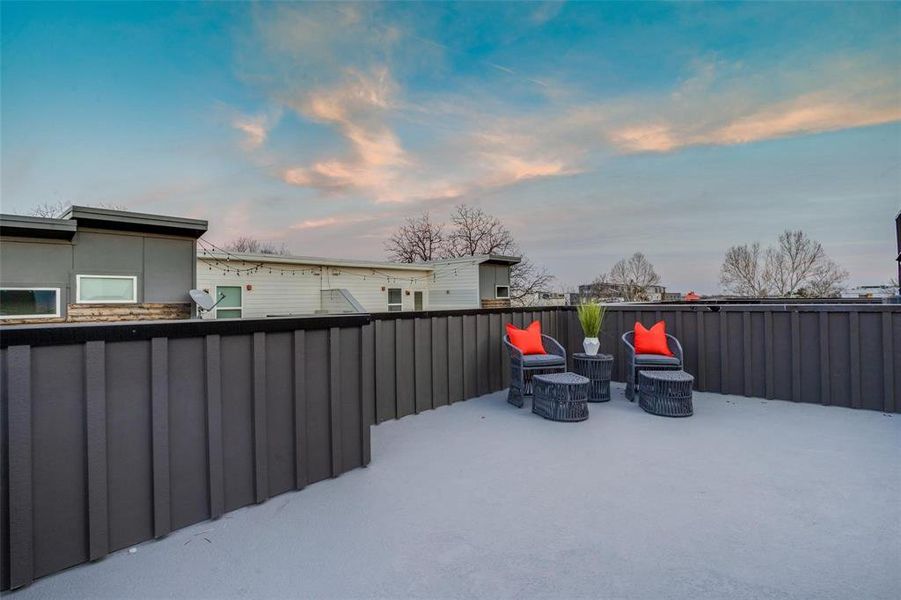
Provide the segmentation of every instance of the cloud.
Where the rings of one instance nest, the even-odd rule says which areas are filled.
[[[242,62],[245,80],[262,90],[272,103],[292,112],[327,144],[298,140],[297,152],[281,147],[268,163],[284,184],[317,192],[325,199],[356,198],[372,203],[411,203],[473,198],[485,191],[575,175],[599,168],[604,159],[617,154],[666,153],[697,145],[733,145],[890,122],[901,119],[898,76],[877,60],[843,55],[803,61],[750,65],[709,55],[697,58],[686,66],[682,80],[671,87],[598,98],[581,87],[578,72],[537,72],[519,63],[477,59],[480,68],[464,74],[453,73],[452,63],[466,54],[457,45],[429,39],[430,28],[387,12],[382,5],[281,5],[257,13],[253,38]],[[259,149],[279,121],[256,116],[239,118],[233,125],[245,135],[245,149]],[[528,29],[558,16],[560,3],[539,6]],[[446,76],[451,78],[435,89],[410,84],[421,77]],[[527,88],[528,102],[519,102],[511,87]]]
[[[241,132],[244,136],[241,142],[241,147],[248,151],[253,151],[259,149],[265,144],[270,130],[276,126],[281,117],[281,110],[276,108],[265,113],[254,115],[248,115],[236,114],[232,119],[231,124],[233,128]]]
[[[656,110],[651,110],[649,99],[635,99],[633,114],[626,113],[626,122],[610,128],[608,138],[612,145],[621,152],[669,152],[695,145],[734,145],[901,121],[901,98],[898,75],[886,75],[885,66],[862,58],[841,57],[797,70],[789,68],[776,72],[745,73],[739,66],[708,63],[695,64],[695,73],[670,95],[669,100],[656,102]],[[642,120],[643,115],[655,113],[653,120]]]

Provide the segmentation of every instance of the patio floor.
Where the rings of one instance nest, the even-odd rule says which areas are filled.
[[[615,386],[613,402],[592,406],[587,423],[552,423],[508,404],[497,393],[374,427],[372,466],[174,533],[165,538],[44,579],[10,596],[14,600],[45,598],[227,598],[364,597],[477,598],[524,597],[661,598],[899,598],[901,587],[901,418],[876,412],[697,393],[693,418],[669,419],[649,415],[623,399],[621,386]]]

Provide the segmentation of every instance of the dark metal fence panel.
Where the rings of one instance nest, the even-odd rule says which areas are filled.
[[[160,323],[81,327],[78,332],[31,328],[32,345],[18,328],[3,328],[3,338],[20,342],[0,349],[3,427],[2,496],[2,588],[25,586],[34,579],[181,528],[363,465],[369,462],[369,427],[374,407],[373,341],[368,316],[351,319],[297,321],[293,331],[284,324],[260,321],[259,331],[247,331],[248,320],[237,326],[222,321],[197,335],[185,335],[179,324],[171,324],[171,337]]]
[[[613,379],[624,380],[623,350],[620,336],[638,321],[647,326],[661,319],[667,324],[667,330],[678,337],[684,348],[686,370],[694,375],[696,390],[894,412],[901,410],[901,393],[897,381],[901,366],[901,309],[896,305],[761,304],[757,305],[695,306],[609,305],[601,340],[601,351],[615,355]],[[565,345],[568,351],[578,351],[581,345],[581,334],[575,310],[559,309],[558,319],[567,314],[569,322]]]
[[[566,307],[399,313],[320,318],[3,328],[0,353],[3,447],[1,509],[2,588],[19,587],[36,578],[174,530],[369,463],[369,426],[505,388],[509,382],[509,358],[500,343],[508,322],[523,327],[536,320],[571,353],[581,351],[582,335],[575,310]],[[683,344],[686,370],[694,375],[697,390],[901,413],[901,307],[894,305],[610,305],[600,339],[602,352],[614,354],[614,380],[625,380],[625,364],[621,335],[639,321],[648,326],[661,319]]]

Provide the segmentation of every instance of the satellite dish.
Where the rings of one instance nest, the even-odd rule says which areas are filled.
[[[193,289],[188,292],[192,299],[201,310],[208,311],[212,309],[217,304],[207,292],[197,289]]]

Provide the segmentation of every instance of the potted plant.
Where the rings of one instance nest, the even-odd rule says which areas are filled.
[[[577,305],[577,313],[585,338],[583,341],[583,347],[586,354],[593,356],[597,354],[600,347],[599,337],[606,311],[605,307],[595,302],[590,302]]]

